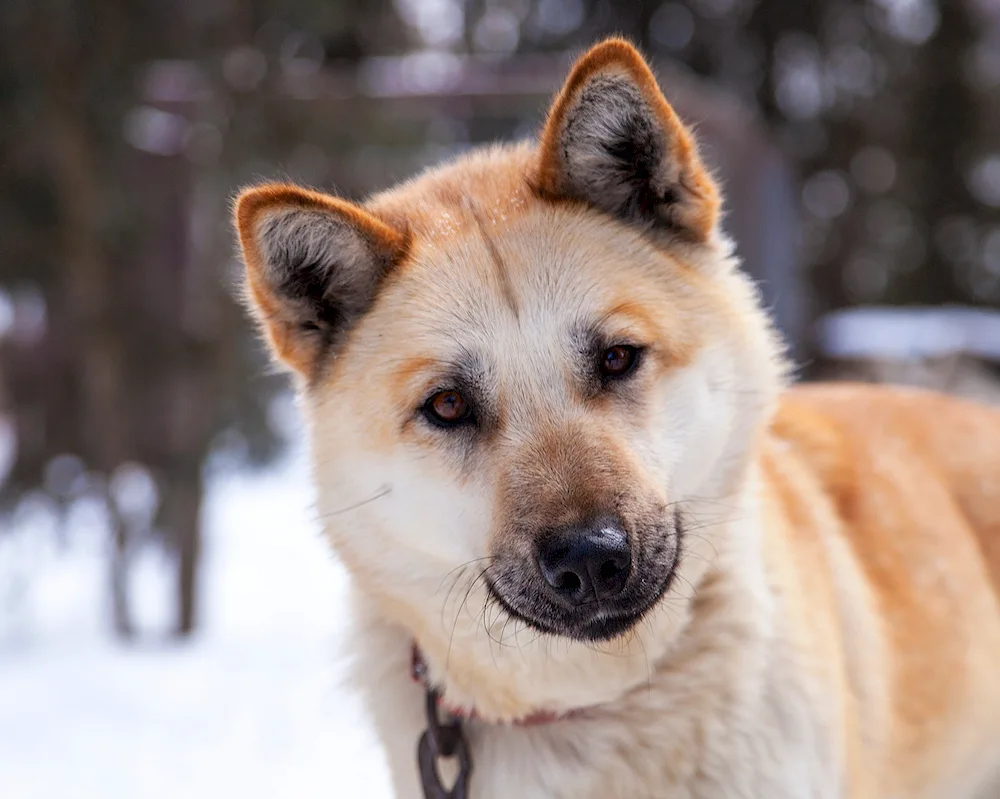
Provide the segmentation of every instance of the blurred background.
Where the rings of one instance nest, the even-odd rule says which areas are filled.
[[[0,0],[0,797],[19,799],[388,795],[383,763],[353,697],[339,686],[340,609],[345,577],[317,534],[297,415],[284,378],[273,372],[235,300],[239,269],[228,219],[233,191],[251,180],[283,177],[358,198],[477,143],[532,135],[575,53],[606,33],[622,33],[643,47],[680,115],[696,125],[707,157],[726,185],[727,225],[790,345],[802,377],[913,383],[1000,403],[1000,0],[129,0]]]

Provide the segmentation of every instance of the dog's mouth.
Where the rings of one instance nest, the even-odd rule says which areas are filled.
[[[549,600],[544,590],[540,589],[535,574],[527,580],[507,573],[487,574],[486,584],[491,597],[513,618],[542,633],[588,642],[608,641],[628,633],[661,601],[673,584],[681,559],[682,530],[679,517],[675,517],[672,534],[664,538],[637,568],[626,590],[613,600],[594,600],[572,608],[567,608]]]

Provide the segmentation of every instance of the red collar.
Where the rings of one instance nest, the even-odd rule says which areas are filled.
[[[576,715],[580,711],[570,711],[562,714],[551,711],[537,711],[510,723],[516,726],[534,726],[568,719]],[[428,689],[432,687],[429,683],[427,664],[418,646],[415,642],[412,649],[411,664],[411,676],[413,680]],[[457,708],[445,703],[438,696],[437,703],[439,708],[456,720],[465,721],[479,719],[478,715],[474,709]]]

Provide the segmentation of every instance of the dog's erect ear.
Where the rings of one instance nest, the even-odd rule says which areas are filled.
[[[691,241],[705,242],[717,221],[720,197],[716,184],[701,162],[694,139],[661,92],[649,67],[633,45],[614,37],[594,46],[577,61],[549,112],[540,142],[536,179],[537,187],[544,197],[579,199],[630,223],[649,229],[668,230]]]
[[[405,256],[408,236],[357,205],[323,194],[279,183],[249,188],[237,198],[235,220],[246,264],[248,298],[276,356],[305,377],[312,378],[325,353],[333,352],[357,319],[369,309],[381,280]]]

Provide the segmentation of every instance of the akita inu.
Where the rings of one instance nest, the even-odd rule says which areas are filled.
[[[410,679],[411,655],[418,647],[427,682],[464,725],[471,761],[470,799],[729,798],[963,799],[994,794],[1000,769],[1000,414],[929,393],[845,385],[788,389],[781,347],[720,226],[720,191],[642,57],[625,41],[612,38],[582,56],[555,100],[537,143],[478,150],[360,204],[288,185],[264,185],[242,192],[235,209],[251,304],[275,355],[296,373],[311,435],[320,520],[352,577],[357,682],[386,748],[396,792],[403,799],[422,796],[415,749],[426,724],[424,687]]]

